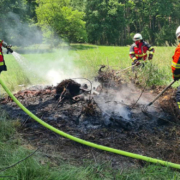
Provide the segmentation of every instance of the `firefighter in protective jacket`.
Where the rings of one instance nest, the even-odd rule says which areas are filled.
[[[173,59],[172,61],[171,70],[172,68],[173,79],[176,81],[180,79],[180,43],[179,43],[175,50],[175,52],[172,58]],[[180,110],[180,85],[177,89],[176,95],[175,98],[176,96],[176,101],[178,105],[178,106]],[[179,26],[176,31],[176,36],[179,42],[180,42],[180,26]]]
[[[8,49],[12,46],[8,46],[7,43],[6,43],[2,40],[0,38],[0,73],[3,71],[7,71],[7,69],[4,59],[2,49],[2,47],[4,47]]]
[[[151,46],[151,45],[144,41],[141,34],[138,33],[134,35],[133,39],[134,43],[131,45],[130,50],[130,54],[129,52],[130,58],[131,58],[133,62],[132,61],[132,65],[136,65],[135,64],[138,66],[142,60],[143,63],[146,59],[147,61],[147,51],[149,51],[148,61],[149,59],[150,61],[153,57],[154,52],[154,48],[152,47]]]

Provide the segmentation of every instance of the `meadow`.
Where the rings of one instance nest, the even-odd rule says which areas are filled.
[[[132,61],[129,57],[129,46],[124,47],[112,46],[101,46],[89,45],[73,44],[68,47],[59,47],[58,49],[44,50],[42,54],[38,46],[36,49],[30,51],[27,49],[23,51],[21,49],[19,52],[20,58],[19,63],[12,54],[4,55],[4,56],[8,70],[7,72],[2,72],[1,77],[6,84],[10,90],[14,91],[18,90],[22,88],[22,86],[27,87],[28,85],[45,84],[54,84],[59,82],[67,78],[88,78],[92,80],[96,75],[100,65],[104,65],[108,66],[113,69],[118,70],[131,66]],[[155,52],[153,60],[146,63],[148,68],[146,68],[140,73],[139,77],[140,79],[148,76],[149,81],[148,86],[157,85],[166,85],[172,81],[171,65],[173,52],[174,54],[175,47],[166,46],[168,47],[155,47]],[[133,75],[131,69],[121,73],[129,77]],[[151,74],[149,77],[149,70],[147,70],[151,68]],[[178,83],[175,83],[174,87],[177,86]]]

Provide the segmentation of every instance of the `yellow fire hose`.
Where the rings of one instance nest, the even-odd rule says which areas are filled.
[[[112,148],[101,145],[100,145],[87,141],[81,139],[68,134],[64,132],[59,130],[45,122],[32,113],[18,101],[15,97],[6,86],[2,80],[0,78],[0,83],[4,89],[7,93],[20,108],[32,118],[39,123],[48,129],[62,136],[77,142],[91,147],[106,151],[118,154],[129,157],[133,158],[138,159],[149,162],[166,166],[175,168],[180,169],[180,165],[178,164],[173,163],[157,159],[141,155],[128,152]]]

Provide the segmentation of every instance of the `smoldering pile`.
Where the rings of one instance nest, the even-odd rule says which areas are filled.
[[[115,71],[109,69],[105,71],[101,71],[106,66],[101,66],[98,72],[98,74],[93,83],[89,80],[85,83],[81,84],[72,79],[67,79],[62,81],[56,86],[47,86],[43,87],[39,86],[34,86],[30,88],[14,94],[19,101],[24,105],[33,113],[54,126],[75,128],[85,132],[94,129],[100,129],[104,127],[108,128],[112,128],[120,130],[133,130],[133,131],[144,128],[150,130],[154,127],[158,126],[159,117],[158,115],[159,111],[153,110],[152,111],[153,116],[150,122],[149,119],[141,110],[141,105],[135,107],[137,108],[132,108],[133,100],[133,95],[132,91],[138,91],[127,84],[124,83],[121,77],[117,77]],[[3,109],[7,110],[11,117],[15,119],[19,118],[25,126],[25,124],[33,125],[35,122],[12,101],[10,97],[6,97],[0,100],[0,103],[3,104]],[[39,127],[37,123],[35,127]]]

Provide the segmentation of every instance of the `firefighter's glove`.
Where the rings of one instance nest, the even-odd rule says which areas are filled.
[[[153,54],[149,54],[148,60],[152,60],[153,56]]]
[[[178,81],[180,78],[180,77],[173,77],[174,79],[174,81]]]
[[[7,54],[8,54],[10,53],[8,52],[13,53],[13,50],[11,49],[12,45],[7,45],[6,49],[7,47]]]
[[[135,60],[134,60],[132,65],[134,65],[139,66],[140,64],[140,63],[137,59]]]

